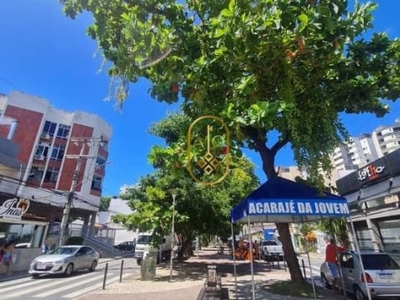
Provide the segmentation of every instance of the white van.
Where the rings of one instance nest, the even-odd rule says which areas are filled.
[[[140,232],[138,235],[136,244],[134,257],[136,258],[138,265],[141,265],[143,258],[144,254],[150,250],[153,236],[151,232]],[[171,235],[163,237],[162,242],[159,246],[157,260],[157,264],[164,260],[170,259],[171,253]]]

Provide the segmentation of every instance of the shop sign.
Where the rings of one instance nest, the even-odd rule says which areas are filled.
[[[20,198],[12,198],[14,199],[9,199],[4,202],[4,203],[0,205],[0,218],[7,219],[21,220],[22,217],[24,213],[28,211],[30,205],[30,201],[26,199]]]
[[[376,166],[372,164],[358,171],[358,180],[362,181],[367,180],[374,180],[378,178],[379,178],[380,174],[385,171],[385,166]]]

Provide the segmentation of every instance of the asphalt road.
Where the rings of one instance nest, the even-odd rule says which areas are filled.
[[[4,300],[8,299],[19,300],[44,299],[48,300],[69,299],[73,299],[94,290],[102,288],[104,275],[105,263],[98,265],[96,271],[91,273],[87,272],[79,272],[69,277],[55,276],[43,276],[37,279],[29,277],[22,278],[8,281],[0,282],[0,298]],[[121,260],[108,261],[108,268],[106,284],[110,284],[119,280],[120,276]],[[126,258],[124,259],[123,278],[141,273],[139,267],[136,263],[136,259]]]
[[[324,255],[312,255],[314,254],[310,255],[311,267],[313,277],[319,277],[320,273],[320,268],[321,264],[325,261],[325,259]],[[304,265],[306,270],[306,273],[309,277],[310,271],[310,267],[307,255],[306,254],[302,254],[301,256],[300,254],[299,260],[301,267],[303,270],[302,261],[304,261]]]

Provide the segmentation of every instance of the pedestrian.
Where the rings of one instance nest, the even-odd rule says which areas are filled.
[[[0,265],[1,263],[5,252],[4,245],[5,244],[4,240],[0,240]]]
[[[6,242],[3,247],[3,254],[1,262],[2,266],[3,264],[7,269],[7,274],[11,274],[11,266],[13,262],[13,252],[15,244],[15,241],[13,240],[9,240],[11,241]]]
[[[328,245],[326,247],[325,256],[325,260],[332,275],[332,286],[334,289],[338,289],[337,284],[337,280],[339,276],[338,264],[337,263],[338,252],[340,252],[344,251],[344,248],[339,246],[335,245],[335,241],[332,237],[331,239],[330,237]]]

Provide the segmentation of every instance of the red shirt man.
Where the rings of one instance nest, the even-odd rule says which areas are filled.
[[[344,249],[344,248],[339,246],[335,246],[335,244],[334,239],[330,239],[330,243],[326,246],[325,256],[325,260],[331,272],[332,276],[332,285],[336,290],[337,286],[337,279],[339,275],[337,263],[337,253],[345,250]]]
[[[325,257],[326,257],[325,261],[331,263],[337,263],[337,252],[341,252],[344,251],[344,248],[339,246],[335,246],[334,242],[332,239],[328,245],[327,245],[326,249],[326,253]],[[336,250],[337,247],[337,251]]]

